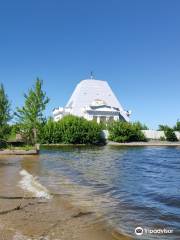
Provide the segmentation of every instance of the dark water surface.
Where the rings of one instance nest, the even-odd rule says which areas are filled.
[[[73,203],[81,206],[85,206],[92,211],[99,213],[106,220],[120,231],[137,239],[152,239],[173,240],[180,239],[180,148],[172,147],[114,147],[107,146],[103,147],[63,147],[55,149],[46,149],[42,150],[40,156],[31,159],[26,158],[22,160],[19,169],[24,169],[32,174],[37,176],[41,183],[54,193],[66,194]],[[163,234],[153,234],[145,233],[140,236],[136,236],[134,232],[138,226],[148,230],[159,229],[173,230],[173,233]]]

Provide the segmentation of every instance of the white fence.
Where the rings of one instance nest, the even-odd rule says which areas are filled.
[[[180,139],[180,132],[176,131],[175,132],[176,136],[178,139],[179,141]]]
[[[165,136],[164,131],[149,130],[142,130],[142,131],[147,139],[159,140],[161,137],[165,138]]]
[[[166,138],[165,137],[164,131],[148,130],[142,130],[142,131],[148,140],[149,139],[158,140],[162,137]],[[109,134],[108,130],[103,130],[102,132],[102,136],[106,139],[108,139],[109,135]],[[179,141],[180,139],[180,132],[178,132],[176,131],[175,133],[178,139]]]
[[[158,140],[162,137],[166,138],[165,137],[164,131],[149,130],[142,130],[142,131],[146,137],[146,138],[151,139]],[[179,141],[180,139],[180,132],[176,131],[175,132],[176,136],[178,139]]]

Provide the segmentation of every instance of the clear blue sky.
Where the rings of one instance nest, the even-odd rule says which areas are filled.
[[[118,97],[124,108],[132,110],[132,120],[140,120],[155,129],[159,123],[173,125],[180,116],[180,1],[176,0],[71,0],[33,0],[29,1],[19,0],[4,1],[0,0],[0,80],[4,85],[14,108],[23,104],[23,94],[34,82],[37,76],[44,80],[44,88],[51,100],[45,114],[50,115],[53,108],[66,103],[77,83],[81,80],[89,77],[89,71],[94,70],[96,79],[107,80]]]

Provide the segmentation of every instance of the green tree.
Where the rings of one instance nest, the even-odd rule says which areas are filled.
[[[136,125],[138,129],[139,128],[141,130],[148,130],[150,129],[146,126],[148,125],[143,124],[139,121],[135,122],[134,121],[134,125]]]
[[[180,120],[177,120],[176,124],[174,128],[175,131],[179,131],[180,133]]]
[[[158,130],[159,131],[165,131],[170,128],[168,125],[159,125]]]
[[[9,128],[8,122],[9,122],[11,118],[10,109],[10,102],[9,102],[7,94],[5,92],[3,84],[1,84],[0,87],[0,137],[1,143],[6,140],[8,136],[10,131],[10,126]]]
[[[22,136],[26,141],[29,144],[33,144],[37,143],[39,134],[40,134],[42,126],[45,122],[44,111],[48,102],[49,102],[49,98],[47,97],[45,92],[42,90],[43,82],[43,81],[37,78],[35,85],[35,86],[28,91],[28,94],[24,94],[25,100],[24,106],[21,108],[17,108],[17,110],[15,114],[20,125],[20,132]]]

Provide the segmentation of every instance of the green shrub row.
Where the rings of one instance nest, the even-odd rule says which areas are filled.
[[[108,128],[109,132],[109,140],[111,140],[117,142],[132,142],[143,141],[147,141],[147,140],[140,127],[139,124],[135,123],[130,123],[121,121],[119,122],[114,122],[111,124],[110,124]]]
[[[64,117],[60,120],[57,122],[55,122],[51,119],[50,118],[41,130],[40,137],[40,142],[45,144],[49,144],[53,143],[54,144],[58,143],[73,144],[97,144],[104,143],[104,141],[101,135],[102,127],[95,122],[93,121],[87,121],[86,119],[70,115]]]

